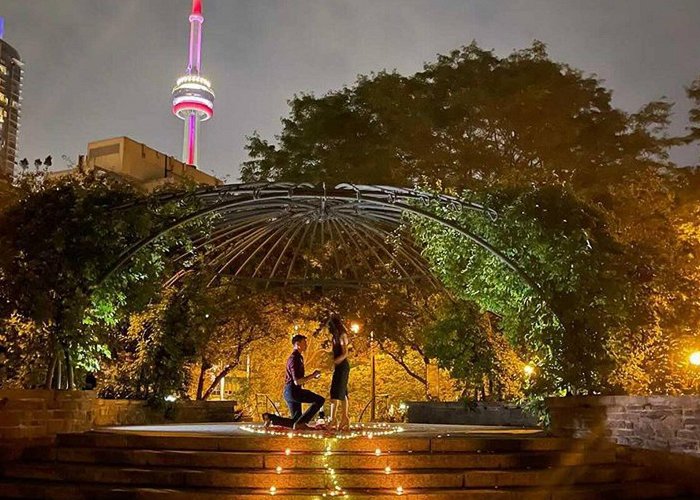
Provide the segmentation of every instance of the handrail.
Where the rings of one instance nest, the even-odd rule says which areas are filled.
[[[390,394],[378,394],[380,395],[376,395],[369,400],[364,407],[360,413],[358,418],[358,422],[361,422],[363,416],[368,407],[372,404],[373,400],[375,403],[377,399],[380,398],[384,399],[388,401],[389,395]]]
[[[265,393],[256,393],[256,410],[259,414],[260,413],[258,409],[258,397],[262,395],[265,399],[266,411],[268,408],[267,403],[269,402],[272,406],[274,410],[276,415],[280,415],[279,409],[278,408],[274,401]]]

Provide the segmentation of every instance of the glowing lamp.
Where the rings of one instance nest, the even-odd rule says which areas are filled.
[[[356,334],[360,331],[360,327],[359,323],[356,322],[352,322],[350,328],[352,332]]]
[[[689,357],[689,361],[692,365],[696,366],[700,366],[700,351],[694,351]]]
[[[535,368],[530,364],[526,364],[523,368],[523,372],[524,372],[526,376],[530,376],[534,374]]]

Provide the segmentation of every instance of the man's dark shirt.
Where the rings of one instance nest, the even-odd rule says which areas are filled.
[[[294,384],[294,381],[300,379],[304,377],[304,364],[303,357],[299,351],[295,349],[290,355],[287,361],[286,368],[285,384]]]

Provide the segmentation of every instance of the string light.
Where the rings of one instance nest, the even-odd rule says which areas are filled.
[[[352,425],[349,432],[338,433],[330,436],[327,431],[318,430],[298,431],[293,432],[271,428],[266,428],[261,424],[243,425],[238,428],[247,432],[272,436],[280,436],[292,439],[297,438],[318,439],[322,440],[331,437],[334,439],[351,439],[361,437],[365,437],[369,439],[404,432],[404,428],[400,426],[382,423],[374,423],[370,424],[360,424]]]
[[[318,439],[323,440],[323,449],[322,458],[325,471],[330,478],[328,491],[322,494],[322,497],[347,496],[347,492],[340,486],[335,469],[330,466],[328,459],[332,454],[333,446],[338,440],[364,437],[371,439],[376,436],[385,436],[404,432],[404,428],[398,425],[383,423],[377,423],[363,424],[352,424],[349,431],[330,435],[328,431],[318,430],[291,431],[265,427],[261,424],[243,425],[239,426],[241,430],[252,433],[271,436],[285,436],[289,439],[297,438]],[[270,495],[274,495],[278,492],[276,486],[270,486]],[[374,451],[375,456],[381,456],[382,450],[377,447]],[[384,469],[385,474],[390,474],[393,470],[387,465]],[[276,474],[281,474],[283,470],[279,465],[275,467]],[[404,491],[400,485],[396,490],[398,495],[402,495]],[[292,449],[286,448],[284,452],[287,456],[291,455]]]
[[[327,495],[334,496],[346,496],[346,493],[339,484],[335,469],[330,466],[328,462],[328,458],[332,452],[332,446],[335,441],[335,438],[325,438],[324,443],[325,451],[323,455],[323,465],[327,474],[330,476],[331,488]]]

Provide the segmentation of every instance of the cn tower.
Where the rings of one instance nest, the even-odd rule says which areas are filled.
[[[204,19],[202,12],[202,0],[193,0],[191,13],[189,17],[190,27],[189,50],[189,57],[186,74],[178,79],[172,91],[172,110],[175,115],[184,120],[183,161],[191,165],[196,165],[198,160],[198,139],[200,122],[208,120],[213,114],[213,108],[214,94],[210,82],[201,76],[202,26]]]

